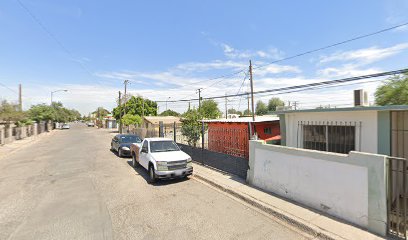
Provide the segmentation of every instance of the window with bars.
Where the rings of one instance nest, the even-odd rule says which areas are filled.
[[[314,125],[302,124],[303,128],[303,148],[308,149],[331,152],[342,153],[346,154],[356,149],[356,126],[351,124],[347,125]]]
[[[265,127],[264,129],[264,133],[267,134],[272,134],[272,130],[271,127]]]

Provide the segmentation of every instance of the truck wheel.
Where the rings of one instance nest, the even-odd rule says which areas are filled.
[[[149,182],[151,183],[155,183],[157,180],[155,173],[154,167],[152,166],[150,166],[149,169]]]
[[[133,152],[132,155],[132,164],[133,168],[137,168],[139,165],[139,164],[136,160],[136,156]]]

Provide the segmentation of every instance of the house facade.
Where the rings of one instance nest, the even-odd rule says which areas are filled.
[[[280,118],[281,138],[281,144],[285,146],[346,154],[351,151],[356,151],[388,155],[398,157],[408,158],[408,105],[402,105],[400,106],[382,106],[360,107],[320,109],[298,110],[293,110],[277,112]]]
[[[257,116],[254,121],[251,117],[220,119],[203,120],[203,122],[207,124],[208,128],[207,140],[208,144],[208,150],[223,153],[248,159],[249,155],[249,141],[252,135],[256,133],[257,137],[264,140],[271,139],[280,139],[279,117],[275,116]]]

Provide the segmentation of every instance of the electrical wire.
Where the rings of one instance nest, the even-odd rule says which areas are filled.
[[[408,72],[408,69],[401,69],[399,70],[390,71],[386,72],[382,72],[374,74],[365,75],[334,80],[319,82],[301,85],[279,88],[264,90],[254,92],[253,94],[260,94],[265,93],[280,92],[288,90],[296,89],[300,89],[321,86],[326,86],[335,84],[339,84],[349,82],[358,81],[364,79],[373,78],[392,75],[400,74]],[[206,100],[213,99],[218,99],[228,97],[233,97],[247,95],[247,93],[238,93],[240,94],[235,94],[220,96],[208,97],[202,99]],[[166,102],[176,102],[191,101],[196,101],[200,99],[196,98],[195,98],[193,99],[171,100]],[[155,101],[158,102],[164,102],[166,101]]]
[[[18,92],[9,87],[4,84],[0,83],[0,85],[9,90],[17,94],[18,94]]]
[[[307,51],[297,54],[284,58],[282,58],[260,66],[253,67],[253,69],[257,69],[261,68],[280,62],[288,60],[302,56],[312,53],[327,49],[347,43],[379,34],[396,29],[401,27],[408,26],[408,22],[407,22],[405,23],[404,23],[387,28],[374,32],[368,34],[362,35],[349,39],[339,42],[322,47]]]

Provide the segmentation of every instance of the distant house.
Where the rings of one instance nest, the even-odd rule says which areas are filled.
[[[251,117],[220,119],[203,120],[208,126],[208,150],[224,153],[240,157],[248,158],[249,141],[250,137],[253,133],[257,133],[258,139],[279,141],[280,139],[279,117],[275,116],[256,116],[254,122]]]
[[[103,120],[104,120],[104,127],[110,129],[116,129],[117,127],[117,122],[115,118],[114,118],[112,114],[108,114]]]
[[[350,151],[359,151],[363,152],[383,154],[391,156],[408,158],[408,105],[400,106],[381,106],[359,107],[340,108],[297,110],[280,111],[276,113],[280,116],[281,140],[283,145],[290,147],[302,148],[323,151],[342,153],[347,153]]]
[[[162,122],[163,122],[164,127],[173,127],[174,123],[176,123],[176,127],[177,126],[181,125],[180,117],[168,116],[144,116],[143,119],[142,127],[147,128],[158,128],[161,121]]]

